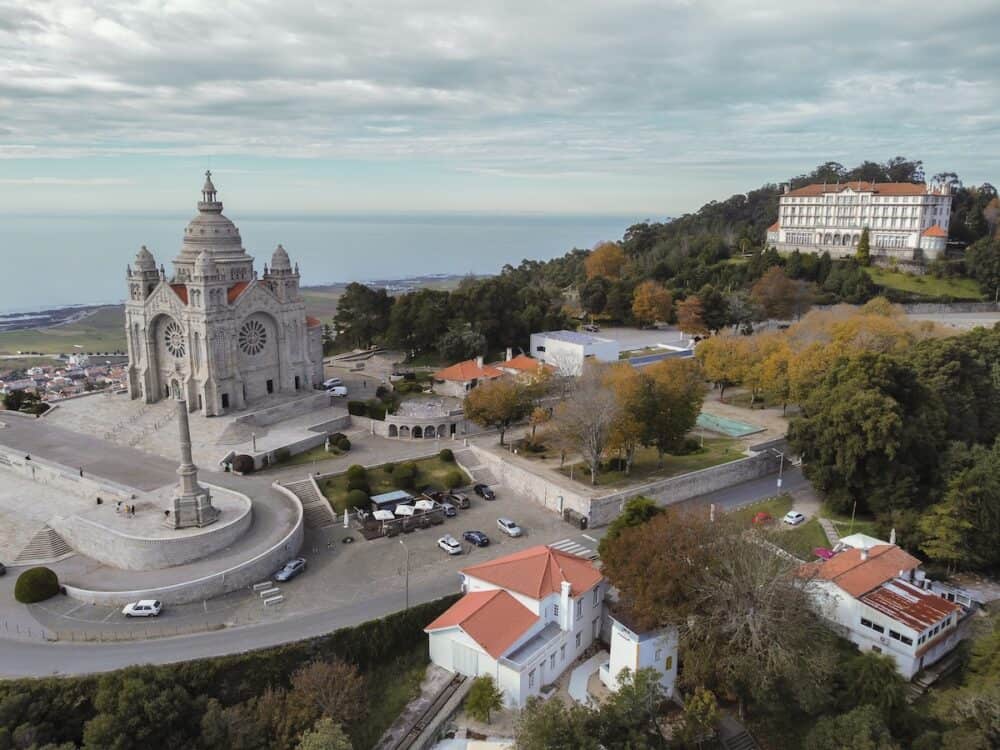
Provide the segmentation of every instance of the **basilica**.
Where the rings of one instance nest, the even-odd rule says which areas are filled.
[[[274,394],[290,394],[319,387],[322,380],[322,338],[320,321],[307,316],[299,288],[300,274],[280,244],[260,277],[254,269],[254,260],[244,249],[238,228],[225,215],[208,171],[196,215],[185,229],[181,250],[174,260],[172,277],[143,246],[127,271],[128,297],[125,307],[129,360],[129,390],[131,398],[151,403],[173,395],[209,417],[243,409]]]

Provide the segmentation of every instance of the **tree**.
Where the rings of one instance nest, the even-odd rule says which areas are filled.
[[[643,374],[651,386],[646,391],[650,401],[645,424],[644,444],[656,446],[661,464],[665,453],[676,450],[685,437],[694,427],[703,405],[707,390],[698,365],[691,360],[677,359],[665,359],[646,368]]]
[[[740,383],[746,373],[746,364],[740,338],[732,333],[725,333],[710,338],[700,343],[695,351],[695,355],[702,368],[705,378],[714,383],[720,390],[720,400],[724,402],[724,396],[726,388]]]
[[[498,378],[478,386],[468,393],[464,402],[464,411],[467,418],[483,427],[499,430],[500,444],[504,445],[505,433],[510,426],[527,415],[531,407],[530,395],[524,385],[512,378]]]
[[[644,432],[654,405],[645,386],[647,379],[638,370],[627,363],[621,363],[608,368],[605,380],[606,384],[615,394],[619,408],[616,415],[608,442],[608,450],[618,453],[625,460],[625,474],[630,473],[635,453],[643,439]]]
[[[809,733],[804,746],[814,750],[898,750],[899,746],[893,742],[892,736],[876,709],[869,705],[863,705],[844,714],[821,718]]]
[[[351,282],[337,301],[337,310],[334,320],[338,338],[342,338],[354,347],[370,347],[375,338],[385,333],[389,326],[390,314],[393,302],[384,289],[376,290],[359,283]]]
[[[969,555],[967,540],[974,527],[969,521],[959,515],[954,500],[933,504],[920,518],[919,527],[924,539],[919,548],[932,559],[945,564],[951,572],[968,561]]]
[[[596,716],[597,734],[602,746],[611,750],[641,750],[667,747],[667,742],[660,729],[658,718],[666,696],[660,683],[661,675],[656,669],[646,668],[634,672],[627,667],[618,674],[618,688],[601,707]]]
[[[640,495],[626,501],[621,513],[610,524],[598,547],[599,553],[603,557],[609,545],[626,529],[640,526],[654,517],[663,513],[664,509],[657,504],[655,500]]]
[[[1000,300],[1000,239],[983,238],[969,246],[966,250],[966,267],[969,273],[979,284],[983,293]]]
[[[607,279],[618,279],[625,262],[625,255],[619,244],[612,242],[602,242],[595,247],[585,262],[587,278],[603,277]]]
[[[340,725],[335,723],[329,718],[323,717],[315,724],[312,729],[305,732],[295,750],[352,750],[352,745],[349,738],[343,731]]]
[[[761,307],[768,318],[780,320],[789,320],[804,313],[811,303],[805,282],[790,280],[780,267],[773,266],[752,286],[751,299]]]
[[[481,722],[490,723],[492,712],[501,710],[503,706],[503,693],[496,685],[492,677],[488,675],[482,675],[473,680],[466,698],[465,705],[466,711],[476,720]]]
[[[696,746],[702,748],[704,740],[714,735],[714,728],[719,719],[720,714],[716,697],[711,691],[698,686],[684,702],[683,721],[681,732],[681,739],[686,747]]]
[[[290,696],[291,700],[312,706],[321,717],[330,719],[337,723],[343,723],[364,718],[367,708],[364,678],[353,665],[338,659],[327,661],[313,661],[299,668],[291,677],[292,690]]]
[[[551,419],[552,415],[549,409],[537,405],[531,412],[529,416],[529,423],[531,427],[530,440],[531,444],[535,442],[536,431],[539,426],[548,423]]]
[[[859,242],[857,247],[856,258],[859,264],[865,267],[870,266],[871,262],[870,249],[870,238],[869,229],[866,225],[862,231]]]
[[[607,305],[610,285],[606,278],[602,276],[594,276],[588,280],[586,284],[579,291],[581,305],[585,311],[591,315],[598,315],[602,313]]]
[[[552,700],[544,701],[534,696],[529,699],[518,717],[515,729],[515,750],[600,750],[601,744],[592,731],[594,719],[593,713],[577,704],[568,706],[560,700]]]
[[[661,284],[655,281],[648,280],[643,282],[636,287],[633,299],[632,312],[634,317],[639,325],[652,325],[659,321],[665,322],[669,321],[671,315],[673,302],[670,292]]]
[[[790,363],[793,355],[790,347],[785,339],[781,338],[760,364],[760,374],[765,398],[782,403],[782,413],[785,414],[791,395]]]
[[[568,397],[556,407],[554,418],[554,430],[560,434],[559,441],[580,453],[590,470],[592,485],[596,485],[599,466],[609,442],[620,408],[616,395],[604,382],[605,368],[596,364],[588,364],[585,368]]]
[[[487,345],[486,338],[469,324],[458,321],[454,321],[448,329],[438,340],[436,346],[438,352],[448,361],[463,361],[484,353]]]
[[[845,694],[855,706],[872,706],[884,721],[890,722],[907,708],[907,682],[899,675],[893,657],[871,651],[866,651],[858,654],[850,659],[845,668]]]
[[[691,296],[677,304],[677,324],[679,329],[685,333],[694,336],[706,335],[709,331],[705,323],[703,307],[700,299],[696,296]]]

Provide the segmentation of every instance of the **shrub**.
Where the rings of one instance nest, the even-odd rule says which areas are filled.
[[[387,462],[389,463],[384,464],[382,468],[386,474],[392,475],[396,467],[396,464],[392,462]]]
[[[255,468],[254,460],[251,456],[244,454],[240,454],[235,456],[232,462],[232,470],[242,474],[248,474],[253,472]]]
[[[417,464],[413,461],[407,461],[402,463],[399,468],[413,474],[415,478],[418,474],[418,468]]]
[[[462,472],[456,469],[448,472],[444,478],[444,484],[449,489],[454,489],[465,483],[465,478]]]
[[[346,500],[346,504],[348,508],[354,508],[363,507],[367,505],[369,501],[369,494],[361,489],[352,489],[347,493]]]
[[[352,478],[348,479],[347,486],[348,490],[359,490],[363,491],[367,494],[370,493],[370,487],[367,479],[363,477],[356,478]]]
[[[455,461],[454,456],[452,449],[444,448],[439,453],[439,459],[444,462],[450,463]]]
[[[335,444],[346,437],[345,433],[339,432],[330,435],[329,438],[331,444]]]
[[[354,479],[365,479],[367,476],[367,470],[363,466],[355,464],[350,466],[346,471],[346,475],[349,480]]]
[[[380,401],[373,399],[367,403],[367,413],[370,418],[380,421],[384,421],[387,409],[385,405]]]
[[[18,602],[27,604],[45,601],[60,592],[59,584],[57,576],[51,569],[44,567],[33,567],[20,574],[15,585],[15,598]]]
[[[415,484],[415,479],[416,475],[414,471],[407,469],[406,464],[397,468],[393,475],[393,481],[397,488],[407,490],[412,489]]]
[[[365,402],[361,401],[352,400],[348,402],[348,411],[351,416],[365,416],[367,412],[367,408]]]
[[[376,398],[383,399],[392,392],[387,386],[381,385],[377,387],[375,394]]]
[[[337,448],[344,452],[350,451],[351,447],[351,442],[346,436],[342,436],[335,444]]]
[[[289,460],[291,457],[291,453],[290,449],[286,448],[280,448],[275,451],[274,457],[275,463],[282,463]]]

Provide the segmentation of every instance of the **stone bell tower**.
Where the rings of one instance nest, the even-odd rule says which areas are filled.
[[[166,518],[165,524],[171,528],[178,529],[193,527],[204,527],[218,520],[220,511],[212,505],[210,491],[198,483],[197,468],[193,462],[192,449],[187,404],[184,399],[177,399],[177,416],[179,428],[181,455],[181,463],[177,470],[179,481],[170,514]]]

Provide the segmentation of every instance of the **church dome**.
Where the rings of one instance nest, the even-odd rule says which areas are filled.
[[[206,172],[206,178],[202,191],[202,200],[198,202],[198,213],[189,223],[184,231],[183,243],[179,259],[190,264],[206,249],[215,258],[227,257],[232,258],[245,255],[239,230],[231,220],[223,215],[223,203],[218,200],[210,172]]]
[[[137,254],[135,261],[135,266],[137,270],[141,271],[156,270],[156,264],[155,259],[151,252],[143,244]]]
[[[217,275],[217,267],[212,257],[207,250],[202,250],[196,260],[194,265],[195,275],[203,277],[211,277]]]
[[[271,271],[291,271],[291,266],[289,256],[281,244],[279,244],[272,255],[271,266]]]

